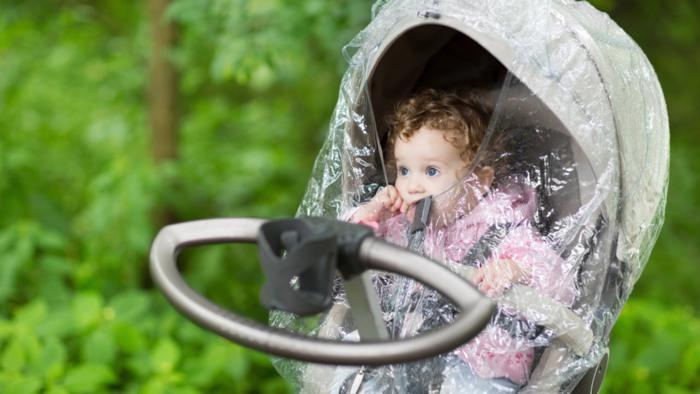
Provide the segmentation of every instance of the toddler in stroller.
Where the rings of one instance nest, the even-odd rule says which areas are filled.
[[[377,235],[403,246],[411,244],[414,249],[452,267],[455,271],[468,274],[479,289],[495,297],[514,284],[519,283],[534,287],[565,305],[572,306],[575,292],[573,268],[550,249],[545,240],[532,224],[536,203],[536,191],[517,175],[503,173],[511,168],[496,150],[505,148],[504,142],[491,142],[489,151],[478,150],[485,136],[491,112],[475,91],[463,98],[456,94],[428,89],[399,103],[389,122],[391,126],[386,145],[387,167],[395,171],[395,186],[389,185],[379,190],[373,198],[343,215],[351,221],[371,226]],[[410,391],[473,392],[513,392],[527,381],[534,359],[534,342],[545,343],[540,327],[502,308],[494,317],[491,325],[472,341],[449,356],[436,361],[441,367],[435,372],[435,362],[428,368],[413,368],[407,383]],[[424,288],[416,283],[404,284],[389,276],[376,280],[378,292],[395,302],[383,301],[393,334],[408,335],[425,331],[450,321],[449,307],[434,294],[422,294]],[[405,285],[412,303],[424,298],[434,298],[437,305],[422,301],[422,315],[415,312],[416,305],[397,305],[391,295]],[[424,210],[417,215],[428,218],[422,239],[417,243],[408,216],[416,216],[415,209]],[[373,382],[366,382],[364,392],[387,391]],[[499,132],[501,141],[508,134]],[[415,204],[428,198],[430,203]],[[405,307],[413,310],[405,315]]]

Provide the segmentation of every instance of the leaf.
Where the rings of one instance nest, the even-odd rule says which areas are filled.
[[[111,365],[115,359],[116,351],[116,345],[114,340],[112,337],[106,330],[100,329],[91,333],[82,344],[82,351],[83,359],[86,363],[97,364]]]
[[[167,394],[167,384],[161,376],[155,376],[148,380],[145,385],[141,388],[140,394]]]
[[[30,258],[33,251],[31,240],[27,239],[20,239],[15,247],[8,251],[4,251],[3,262],[0,266],[0,305],[8,299],[16,292],[16,282],[19,271],[22,267]]]
[[[47,390],[45,394],[70,394],[65,388],[58,386],[54,386],[56,387],[51,387],[51,388]]]
[[[116,296],[111,300],[110,305],[114,309],[115,319],[129,321],[127,322],[137,323],[148,315],[151,305],[150,299],[146,293],[138,290],[129,290]]]
[[[82,364],[68,371],[62,385],[71,393],[92,393],[102,389],[115,381],[114,373],[107,367],[103,365],[87,364]]]
[[[65,370],[67,354],[64,344],[55,337],[49,337],[46,341],[43,350],[41,360],[41,368],[39,372],[46,381],[52,382],[62,376]]]
[[[169,372],[165,374],[159,374],[151,377],[142,388],[141,394],[168,394],[177,392],[177,388],[184,377],[184,376],[178,373]]]
[[[125,322],[117,321],[111,328],[113,336],[118,347],[123,351],[127,353],[135,353],[146,349],[146,339],[143,333],[133,325]]]
[[[42,249],[53,251],[61,251],[65,249],[66,243],[66,237],[62,234],[58,232],[50,230],[46,228],[42,228],[41,231],[37,231],[37,242]]]
[[[3,351],[0,361],[0,365],[2,366],[2,371],[9,372],[18,372],[22,371],[26,363],[26,354],[21,344],[15,336]]]
[[[35,332],[28,327],[20,329],[16,332],[16,338],[19,344],[21,345],[28,365],[31,369],[36,370],[41,361],[42,347]]]
[[[8,321],[0,319],[0,345],[2,344],[2,340],[9,336],[13,333],[15,326],[11,321]]]
[[[661,390],[659,391],[665,394],[697,394],[697,391],[688,389],[671,384],[666,383],[661,385]]]
[[[16,322],[22,323],[30,327],[35,326],[40,323],[44,320],[47,314],[47,308],[46,304],[43,300],[39,299],[25,305],[17,311],[15,318]]]
[[[172,389],[171,393],[174,394],[200,394],[201,392],[194,387],[188,386],[183,386],[185,387],[180,387],[173,389]]]
[[[231,359],[235,357],[237,352],[237,347],[227,343],[222,343],[222,341],[215,340],[208,344],[202,353],[189,357],[184,361],[183,370],[188,377],[188,381],[199,387],[206,387],[212,384],[221,377],[231,364]],[[240,368],[242,365],[236,365],[232,369],[244,377],[247,373],[247,368]]]
[[[280,377],[275,377],[263,382],[260,392],[265,393],[288,393],[290,394],[294,392],[290,384]]]
[[[52,310],[48,317],[41,322],[36,328],[38,334],[42,336],[62,338],[71,334],[77,331],[76,319],[74,317],[74,312],[69,308],[65,307],[61,309]]]
[[[101,297],[99,295],[92,293],[80,293],[73,299],[72,310],[74,320],[78,329],[83,330],[95,324],[100,320],[103,302]]]
[[[126,364],[127,368],[133,376],[136,376],[140,380],[144,380],[153,375],[154,371],[150,354],[145,352],[138,352],[132,356],[128,357]]]
[[[0,391],[4,394],[31,394],[39,392],[41,386],[41,382],[38,378],[31,376],[26,376],[15,374],[9,374],[4,371],[0,373]]]
[[[691,387],[693,384],[698,385],[700,382],[700,342],[695,342],[685,349],[684,350],[684,354],[680,364],[681,366],[679,373],[680,376],[679,383],[686,387]]]
[[[162,373],[173,371],[180,358],[180,348],[171,338],[163,338],[158,341],[151,354],[151,362],[155,371]]]

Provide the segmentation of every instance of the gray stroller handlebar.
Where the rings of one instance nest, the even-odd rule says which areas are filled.
[[[155,282],[171,303],[183,314],[204,328],[232,341],[257,350],[279,356],[317,363],[353,365],[380,365],[413,361],[447,352],[467,342],[484,328],[495,311],[495,304],[467,281],[440,264],[405,249],[390,244],[372,236],[361,239],[357,256],[362,269],[372,269],[396,273],[407,276],[435,289],[453,302],[460,312],[452,324],[411,338],[396,340],[387,340],[385,335],[360,335],[365,339],[359,342],[344,342],[306,336],[267,326],[237,315],[218,306],[194,290],[186,283],[177,267],[177,255],[185,248],[198,245],[225,243],[252,243],[259,242],[261,226],[268,221],[262,219],[246,218],[231,218],[194,221],[165,226],[159,233],[153,243],[150,256],[150,269]],[[361,299],[348,296],[352,308],[363,303]],[[357,308],[364,313],[368,308]]]

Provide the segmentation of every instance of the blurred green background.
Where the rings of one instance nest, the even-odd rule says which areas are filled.
[[[0,393],[272,393],[289,391],[265,355],[233,345],[196,327],[173,310],[151,283],[147,270],[147,251],[158,228],[168,222],[227,216],[281,217],[294,215],[337,97],[340,77],[346,66],[339,49],[370,20],[370,0],[211,0],[153,0],[138,2],[116,0],[0,1],[0,333]],[[700,134],[695,131],[700,100],[700,4],[695,0],[597,0],[592,3],[610,14],[642,47],[654,65],[663,86],[670,114],[672,157],[666,224],[645,272],[620,317],[611,339],[611,363],[603,391],[610,393],[700,393],[700,221],[694,212],[700,207]],[[257,289],[262,281],[250,247],[211,247],[186,253],[184,269],[195,288],[237,311],[264,321],[265,313],[257,304]]]

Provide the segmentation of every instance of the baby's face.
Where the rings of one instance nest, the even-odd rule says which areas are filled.
[[[412,203],[430,195],[438,195],[451,187],[462,177],[467,165],[460,157],[460,152],[451,144],[445,140],[441,131],[423,126],[407,140],[397,138],[394,148],[397,176],[395,185],[400,195],[405,202]]]

